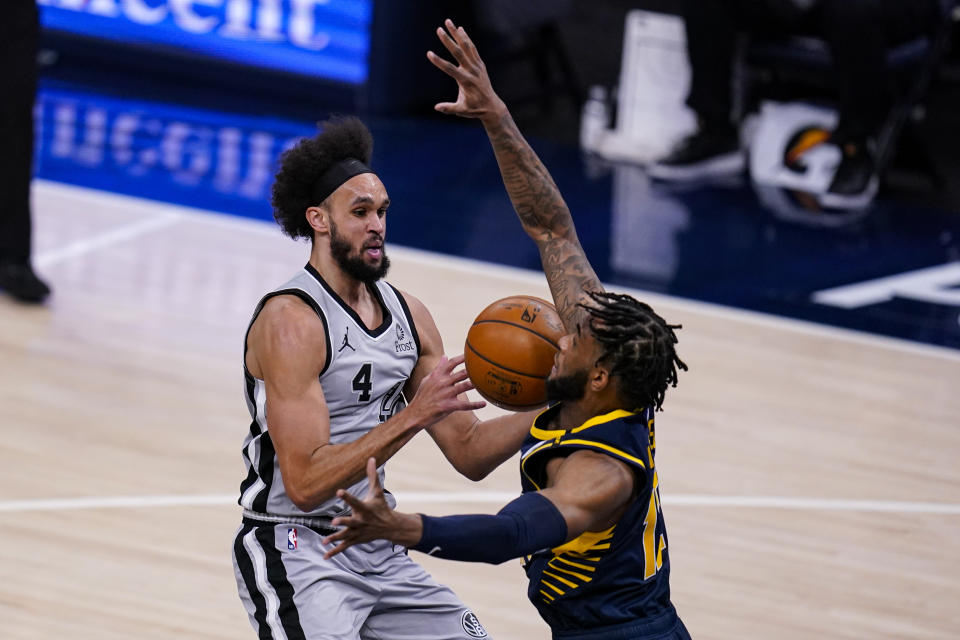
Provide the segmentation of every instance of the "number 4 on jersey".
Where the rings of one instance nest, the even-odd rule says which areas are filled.
[[[372,378],[372,363],[364,363],[354,378],[352,383],[352,387],[355,392],[359,392],[358,403],[368,402],[371,398],[371,391],[373,387]]]

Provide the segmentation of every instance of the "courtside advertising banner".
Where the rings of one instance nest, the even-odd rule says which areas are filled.
[[[52,80],[42,82],[34,110],[37,131],[35,160],[37,178],[261,219],[271,219],[270,190],[280,154],[304,136],[313,135],[317,130],[314,122],[298,122],[274,117],[245,115],[104,94]]]
[[[39,0],[43,28],[122,44],[288,72],[355,85],[363,84],[367,80],[372,0]]]

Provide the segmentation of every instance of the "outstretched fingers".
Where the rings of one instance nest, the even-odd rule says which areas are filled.
[[[374,457],[370,457],[367,461],[366,469],[367,473],[367,476],[370,488],[369,492],[371,495],[375,493],[382,493],[382,488],[380,485],[376,461]]]
[[[347,516],[343,516],[335,519],[332,523],[335,527],[343,527],[334,533],[324,537],[321,541],[323,545],[329,545],[338,542],[337,546],[326,551],[324,555],[324,559],[329,559],[345,550],[355,543],[350,537],[352,531],[350,527],[355,524],[354,518]]]
[[[444,22],[452,39],[460,50],[461,54],[458,58],[462,63],[464,58],[472,62],[476,62],[479,58],[477,51],[470,37],[462,26],[456,27],[452,21],[448,19]]]
[[[441,42],[456,60],[462,64],[464,56],[463,50],[458,41],[455,40],[452,34],[456,33],[452,26],[452,22],[447,20],[445,24],[450,32],[439,26],[436,31]]]
[[[479,54],[471,38],[468,35],[463,27],[458,27],[457,33],[458,33],[460,45],[467,57],[475,61],[480,61]]]
[[[363,512],[366,508],[363,501],[354,496],[345,490],[341,489],[337,491],[337,497],[344,501],[356,513]],[[335,525],[340,525],[340,520],[334,522]]]
[[[474,387],[465,368],[457,369],[465,362],[465,356],[462,354],[451,358],[443,357],[438,367],[443,375],[447,377],[453,392],[457,396],[468,391]]]
[[[445,21],[446,30],[438,28],[437,33],[443,45],[453,56],[459,65],[458,69],[465,78],[476,76],[483,63],[475,46],[463,27],[456,27],[450,19]]]
[[[342,553],[354,545],[357,541],[347,538],[350,529],[344,529],[328,536],[322,540],[323,544],[331,544],[338,541],[340,543],[332,549],[328,549],[323,555],[323,560],[328,560],[339,553]]]
[[[493,91],[485,66],[474,44],[464,29],[455,25],[452,20],[446,19],[442,27],[438,27],[436,33],[442,45],[455,58],[452,62],[431,51],[427,53],[428,60],[435,66],[456,81],[458,86],[457,100],[437,103],[434,108],[439,112],[470,118],[484,118],[503,109],[502,103]]]
[[[458,396],[471,390],[475,388],[474,384],[469,379],[458,383],[454,387],[454,391]]]
[[[486,402],[481,400],[482,401],[473,401],[465,400],[461,402],[461,405],[456,409],[459,411],[478,410],[486,407]]]
[[[465,359],[462,354],[448,359],[446,355],[442,355],[434,370],[439,375],[448,377],[451,376],[458,376],[461,372],[454,371],[457,367],[464,363]]]
[[[427,59],[439,69],[456,80],[461,75],[460,68],[438,55],[431,50],[427,50]]]
[[[375,458],[371,457],[367,460],[366,470],[369,487],[366,502],[359,499],[345,490],[341,489],[337,491],[337,497],[341,499],[351,508],[352,514],[335,518],[331,523],[334,527],[341,527],[338,531],[322,539],[324,545],[339,543],[335,548],[329,550],[324,554],[324,558],[328,559],[340,553],[360,541],[360,536],[355,532],[375,516],[374,509],[371,504],[375,505],[377,500],[383,500],[383,489],[380,483]],[[373,501],[369,505],[367,501]]]

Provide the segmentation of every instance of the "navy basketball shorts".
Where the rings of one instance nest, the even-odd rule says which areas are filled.
[[[689,633],[676,613],[672,606],[670,610],[656,617],[633,621],[621,624],[595,628],[591,629],[566,632],[555,632],[552,637],[556,640],[691,640]]]

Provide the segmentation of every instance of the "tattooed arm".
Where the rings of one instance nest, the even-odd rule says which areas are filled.
[[[447,20],[444,28],[437,28],[438,38],[460,65],[455,65],[428,51],[427,56],[432,63],[457,81],[459,90],[457,101],[436,104],[437,111],[481,120],[490,139],[509,196],[525,230],[537,244],[545,273],[558,311],[568,331],[572,332],[577,324],[584,321],[586,312],[576,305],[585,299],[584,290],[601,291],[602,287],[581,246],[569,210],[552,178],[536,154],[521,134],[504,103],[494,92],[484,64],[464,29]]]

